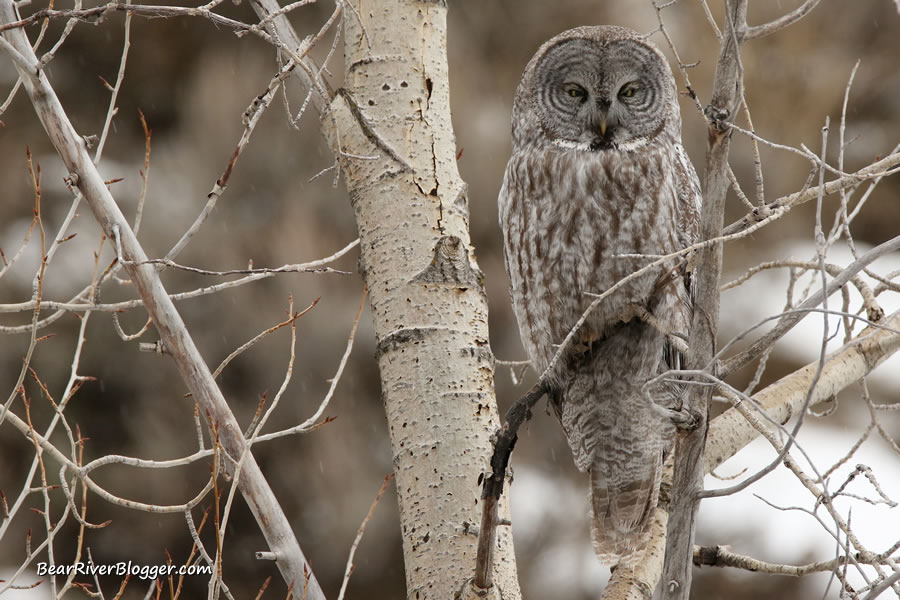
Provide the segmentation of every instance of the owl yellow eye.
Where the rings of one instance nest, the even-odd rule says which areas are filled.
[[[629,98],[633,97],[640,87],[634,83],[629,83],[622,87],[619,93],[621,97]]]
[[[569,97],[582,99],[586,98],[587,94],[586,90],[577,84],[571,83],[573,84],[567,84],[563,87],[565,92]]]

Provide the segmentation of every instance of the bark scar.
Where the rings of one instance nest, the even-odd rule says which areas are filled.
[[[404,171],[414,172],[414,168],[389,145],[378,133],[372,124],[365,116],[357,103],[349,91],[344,88],[340,88],[336,91],[336,95],[344,99],[345,103],[364,134],[375,146],[386,154],[393,160],[401,165]]]
[[[465,289],[479,286],[483,277],[481,273],[471,266],[468,251],[465,243],[458,236],[443,236],[437,242],[434,248],[432,262],[414,277],[410,283],[431,283],[446,284]]]

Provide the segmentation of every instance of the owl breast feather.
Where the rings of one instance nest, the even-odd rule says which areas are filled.
[[[531,150],[514,153],[509,162],[499,200],[506,261],[511,284],[511,295],[525,346],[536,367],[542,371],[548,365],[558,346],[594,298],[659,257],[682,248],[677,235],[676,183],[665,163],[669,158],[662,149],[649,148],[639,153]],[[579,336],[588,341],[605,337],[632,305],[645,306],[669,266],[661,266],[621,284],[593,310]]]

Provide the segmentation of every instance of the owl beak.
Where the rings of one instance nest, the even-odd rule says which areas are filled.
[[[607,135],[607,131],[611,129],[615,126],[615,123],[610,121],[609,114],[610,102],[601,99],[597,104],[592,116],[592,128],[595,132],[599,132],[601,138],[605,138]]]

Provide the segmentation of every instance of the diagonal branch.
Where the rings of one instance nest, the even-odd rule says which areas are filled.
[[[77,20],[94,23],[98,23],[104,19],[106,15],[116,12],[123,12],[148,17],[165,17],[188,16],[199,17],[207,19],[214,24],[232,29],[239,33],[251,32],[266,40],[271,41],[268,35],[253,26],[218,14],[209,10],[198,7],[165,6],[153,5],[140,5],[114,1],[94,7],[83,9],[59,10],[50,8],[42,9],[23,19],[12,21],[7,21],[0,25],[0,32],[4,32],[14,29],[20,29],[44,19],[58,19]]]
[[[723,377],[745,366],[776,342],[795,326],[807,314],[807,310],[815,307],[822,303],[825,298],[845,285],[859,272],[876,259],[889,253],[900,249],[900,236],[897,236],[862,255],[829,282],[826,287],[810,297],[789,314],[784,316],[772,330],[752,344],[749,348],[727,359],[722,366],[720,375]]]
[[[301,41],[277,0],[251,0],[250,5],[260,18],[260,22],[271,37],[279,43],[281,52],[299,67],[292,71],[304,90],[310,90],[312,104],[319,114],[324,114],[332,99],[333,93],[328,85],[320,76],[320,69],[307,55],[317,39]],[[336,3],[335,15],[341,15],[343,2],[339,0]],[[331,18],[325,27],[333,23]]]
[[[900,311],[887,316],[877,327],[869,327],[853,340],[827,356],[823,369],[810,401],[810,407],[826,401],[853,382],[862,378],[900,349],[900,333],[895,332],[900,326]],[[819,363],[817,360],[774,383],[753,396],[760,409],[776,422],[785,422],[802,407],[807,392]],[[733,407],[711,421],[708,442],[705,454],[705,472],[709,473],[757,437],[759,433]]]
[[[722,546],[697,546],[694,550],[694,562],[696,566],[732,567],[755,572],[801,577],[810,574],[832,571],[850,562],[850,556],[840,556],[833,559],[797,566],[783,564],[771,563],[747,556],[734,553]],[[886,563],[886,559],[882,559],[878,562]]]
[[[124,265],[141,296],[167,351],[173,358],[196,403],[218,424],[222,446],[231,457],[239,457],[248,451],[241,429],[161,282],[154,266],[145,263],[147,257],[88,154],[85,142],[76,132],[41,67],[24,32],[20,29],[12,29],[2,34],[5,39],[4,46],[12,46],[24,61],[16,61],[16,67],[39,118],[69,173],[69,181],[80,190],[107,237],[120,239],[123,255],[129,262]],[[299,585],[308,580],[307,597],[322,600],[324,596],[294,536],[287,519],[257,463],[249,452],[238,484],[270,547],[278,559],[277,564],[287,583]],[[18,19],[12,0],[0,0],[0,23],[8,23]]]
[[[510,407],[505,416],[504,423],[497,435],[491,460],[491,473],[484,475],[482,494],[482,519],[479,531],[474,582],[477,589],[485,590],[492,587],[493,551],[496,544],[496,528],[498,524],[498,501],[503,492],[507,469],[511,455],[517,441],[518,428],[531,417],[531,408],[548,392],[549,386],[541,379],[526,394]]]
[[[722,235],[731,235],[744,230],[752,225],[763,221],[779,211],[784,213],[795,206],[818,198],[820,194],[830,195],[854,186],[868,180],[873,180],[871,185],[876,184],[882,177],[894,173],[900,163],[900,153],[894,152],[884,158],[869,165],[856,172],[841,176],[820,186],[809,187],[803,190],[779,198],[755,209],[737,221],[729,225],[722,231]]]
[[[809,402],[811,408],[827,401],[846,387],[864,377],[888,358],[900,350],[900,310],[890,315],[877,327],[869,327],[853,340],[827,356]],[[702,468],[703,474],[708,474],[760,435],[759,431],[734,408],[730,408],[710,422]],[[785,422],[803,406],[810,386],[819,368],[820,361],[816,360],[755,394],[753,399],[757,406],[776,422]],[[647,597],[641,591],[652,587],[658,579],[664,556],[659,552],[648,552],[638,571],[632,574],[628,573],[614,574],[603,596],[606,600]],[[663,496],[671,477],[671,472],[664,472],[660,506],[652,523],[650,547],[655,548],[666,542],[667,512],[664,508]]]

